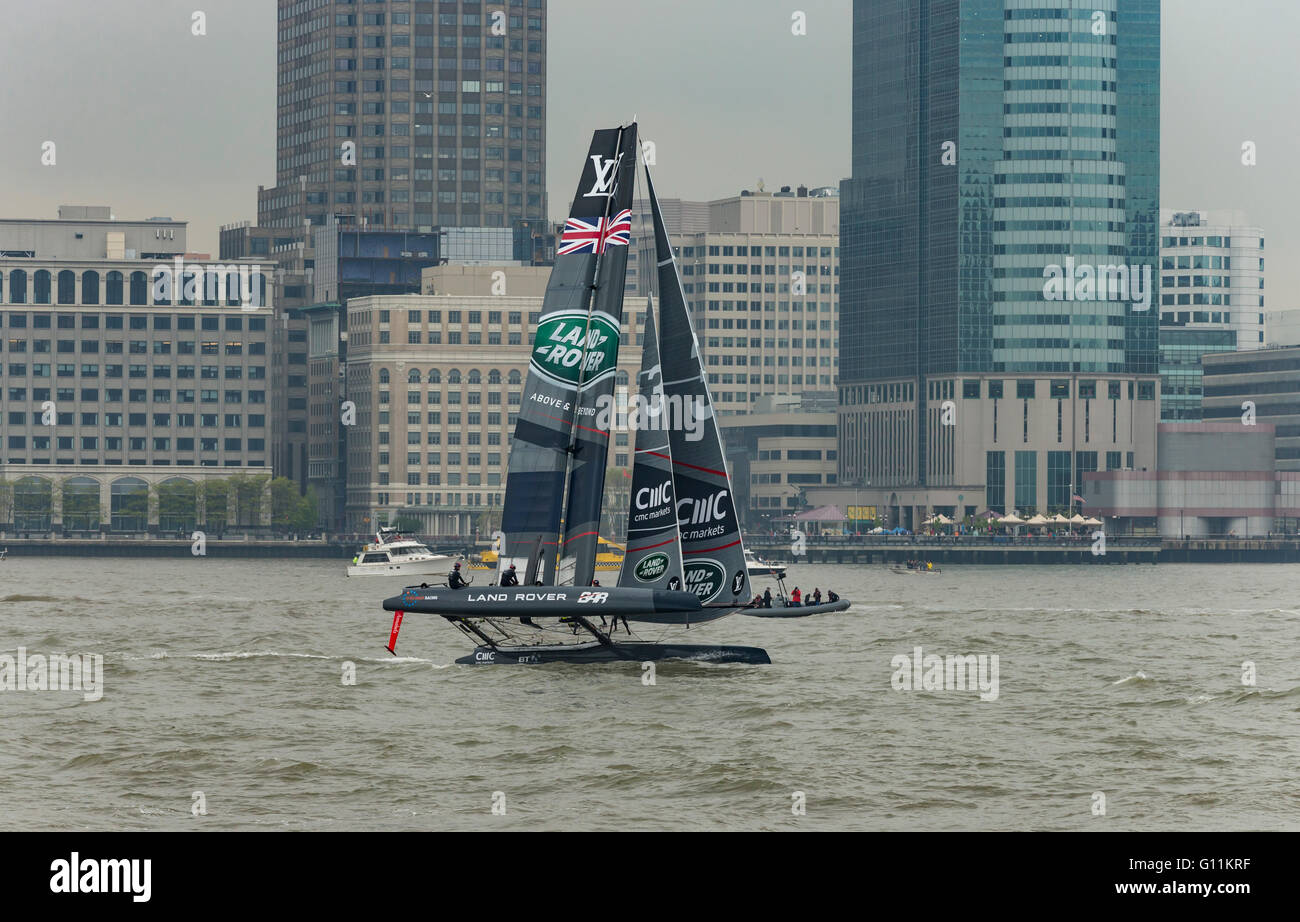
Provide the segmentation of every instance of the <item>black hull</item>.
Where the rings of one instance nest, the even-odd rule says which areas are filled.
[[[752,617],[767,618],[800,618],[820,614],[843,611],[847,610],[850,606],[850,601],[843,599],[834,602],[811,606],[784,607],[775,605],[771,608],[758,608],[745,610],[740,613]]]
[[[498,647],[478,646],[473,653],[456,659],[456,663],[466,665],[535,665],[551,663],[590,664],[621,662],[640,662],[676,659],[713,663],[770,664],[770,659],[765,650],[756,647],[721,645],[666,644],[630,641],[607,645],[594,641],[590,643],[563,645],[544,645],[525,647]]]

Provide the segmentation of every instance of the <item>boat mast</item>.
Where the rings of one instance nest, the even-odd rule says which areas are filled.
[[[587,355],[595,296],[599,286],[598,281],[605,248],[602,241],[598,240],[592,279],[586,299],[587,312],[582,337],[582,356],[579,365],[574,411],[570,424],[564,485],[561,507],[562,513],[559,524],[555,554],[548,555],[545,581],[552,585],[557,583],[559,566],[564,557],[572,475],[572,460],[577,449],[578,429],[578,410],[581,405],[586,373]],[[610,192],[606,199],[602,228],[607,227],[618,190],[621,159],[625,153],[623,145],[624,134],[627,126],[620,126],[618,142],[615,149],[614,177]],[[575,580],[577,575],[575,564]]]

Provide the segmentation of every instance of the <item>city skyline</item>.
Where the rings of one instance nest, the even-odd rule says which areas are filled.
[[[193,250],[216,254],[219,225],[256,218],[256,187],[275,185],[275,10],[256,0],[231,0],[207,11],[207,36],[190,35],[192,5],[162,0],[140,0],[131,19],[115,15],[112,4],[67,0],[56,8],[22,7],[9,13],[11,25],[0,39],[16,90],[0,101],[0,118],[8,128],[0,165],[8,179],[1,204],[9,217],[53,218],[59,204],[108,204],[122,220],[164,215],[188,222]],[[830,1],[802,3],[808,34],[793,35],[791,6],[763,0],[746,5],[742,16],[729,4],[699,5],[679,1],[611,8],[594,0],[563,0],[548,5],[547,190],[552,219],[567,208],[566,173],[594,127],[638,116],[644,138],[655,142],[659,183],[671,196],[703,201],[734,194],[763,178],[769,190],[787,184],[834,185],[849,175],[850,3]],[[1244,211],[1283,254],[1300,248],[1300,232],[1290,229],[1285,209],[1300,195],[1300,183],[1290,174],[1288,152],[1300,146],[1300,126],[1276,114],[1287,111],[1286,94],[1300,68],[1280,43],[1300,22],[1300,9],[1282,0],[1253,0],[1225,14],[1211,0],[1184,0],[1162,16],[1162,207],[1186,203]],[[1297,307],[1300,266],[1281,258],[1270,267],[1271,309]],[[586,72],[595,35],[608,35],[625,53],[595,81]],[[41,144],[56,142],[56,166],[41,166]],[[1257,166],[1242,166],[1241,144],[1256,144]],[[728,119],[717,120],[721,100]]]

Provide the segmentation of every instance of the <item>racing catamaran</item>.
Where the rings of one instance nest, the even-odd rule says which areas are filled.
[[[686,644],[634,636],[629,621],[675,632],[749,609],[751,587],[725,456],[701,357],[663,217],[647,169],[646,186],[653,216],[660,316],[648,304],[637,396],[628,417],[637,430],[625,560],[616,587],[593,585],[610,430],[615,420],[613,393],[619,343],[638,145],[636,123],[595,132],[545,295],[509,461],[497,585],[486,588],[411,587],[383,603],[394,614],[388,649],[392,653],[406,612],[439,614],[477,644],[473,653],[456,661],[471,664],[638,661],[679,658],[736,663],[770,663],[767,653],[758,647]],[[513,565],[523,585],[498,585]],[[571,573],[572,585],[558,584]]]

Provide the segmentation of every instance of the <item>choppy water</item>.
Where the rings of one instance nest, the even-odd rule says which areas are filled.
[[[948,567],[940,577],[899,577],[878,568],[796,566],[792,584],[832,586],[856,603],[849,613],[788,622],[734,617],[688,634],[689,639],[762,645],[772,654],[771,667],[659,663],[655,686],[643,686],[639,665],[480,668],[449,665],[469,647],[451,625],[408,615],[396,660],[384,651],[390,619],[377,602],[399,584],[383,579],[345,579],[342,563],[14,559],[0,563],[0,654],[103,653],[105,695],[91,703],[75,692],[0,691],[0,828],[13,829],[1067,829],[1300,829],[1300,607],[1293,566]],[[895,691],[891,660],[918,647],[927,653],[999,655],[999,696],[985,703],[972,691]],[[190,815],[195,791],[204,792],[208,816]],[[1245,660],[1256,663],[1257,686],[1241,684]],[[356,663],[356,686],[341,683],[344,661]],[[806,816],[791,815],[795,790],[806,795]],[[1093,816],[1094,791],[1106,794],[1106,816]],[[506,815],[491,815],[496,791],[505,793]]]

